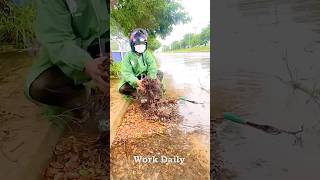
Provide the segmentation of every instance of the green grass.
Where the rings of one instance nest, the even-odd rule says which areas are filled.
[[[166,52],[168,53],[181,53],[196,52],[210,52],[210,46],[201,46],[199,47],[194,47],[190,48],[180,49],[169,51]]]
[[[20,7],[15,6],[10,0],[6,1],[2,1],[0,4],[3,7],[0,10],[0,45],[5,46],[3,45],[8,45],[8,46],[12,45],[16,48],[24,48],[31,44],[35,38],[34,26],[35,14],[35,9],[31,3]]]
[[[112,78],[119,79],[121,75],[121,70],[122,62],[117,63],[113,62],[110,67],[110,77]]]

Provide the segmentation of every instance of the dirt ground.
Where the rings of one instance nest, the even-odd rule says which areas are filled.
[[[109,164],[108,159],[109,153],[107,148],[106,135],[102,135],[83,133],[74,133],[70,132],[60,139],[54,150],[54,153],[52,158],[47,169],[43,172],[43,176],[45,180],[73,179],[78,180],[107,180],[109,176],[107,171]]]
[[[38,151],[44,150],[43,142],[44,138],[49,147],[51,142],[54,141],[56,135],[51,136],[49,133],[51,127],[50,123],[42,118],[40,109],[34,104],[27,100],[23,93],[23,89],[25,80],[25,76],[32,62],[29,56],[23,53],[16,53],[4,53],[0,54],[0,134],[0,179],[10,179],[35,178],[37,173],[41,170],[41,159],[47,158],[47,154]],[[33,165],[32,170],[31,169],[30,165]]]

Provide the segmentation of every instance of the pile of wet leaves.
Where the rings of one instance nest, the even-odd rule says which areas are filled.
[[[163,94],[163,88],[161,82],[157,79],[153,79],[148,76],[142,80],[142,86],[144,87],[144,91],[139,91],[139,99],[145,99],[146,104],[149,104],[158,100],[162,98]]]
[[[144,86],[144,91],[139,90],[138,93],[138,101],[140,104],[140,108],[144,115],[145,119],[155,120],[163,122],[177,122],[181,120],[183,118],[179,115],[178,108],[178,103],[177,99],[170,97],[165,97],[164,95],[164,91],[163,86],[159,80],[157,79],[151,79],[150,77],[146,77],[142,82],[143,88]]]
[[[116,133],[116,137],[115,141],[119,141],[128,139],[133,138],[139,138],[146,135],[157,134],[161,134],[167,126],[166,124],[156,121],[148,120],[144,118],[144,115],[139,107],[139,104],[135,103],[132,103],[128,108],[127,112],[126,113],[123,118],[122,122],[118,128]]]
[[[177,100],[172,98],[167,98],[165,99],[161,99],[152,103],[147,105],[145,104],[141,105],[140,107],[143,112],[145,118],[152,120],[154,120],[164,122],[171,122],[176,123],[180,121],[181,121],[182,118],[179,113],[178,109]]]
[[[73,135],[68,135],[62,138],[56,146],[54,150],[54,154],[48,168],[44,172],[43,176],[45,180],[49,180],[72,179],[79,180],[83,179],[88,180],[106,180],[109,176],[106,171],[109,167],[109,152],[107,152],[107,148],[106,135],[102,136],[83,134],[75,136]]]
[[[91,93],[86,110],[88,111],[90,115],[90,119],[98,123],[98,128],[99,126],[100,131],[105,131],[110,128],[109,127],[107,123],[106,119],[109,119],[109,113],[106,113],[105,109],[109,109],[110,101],[110,95],[111,94],[102,92],[96,87],[95,87],[91,89]],[[106,90],[110,89],[110,86],[108,78],[110,74],[109,70],[111,59],[110,61],[109,56],[106,56],[102,63],[98,66],[102,74],[101,78],[106,82]]]

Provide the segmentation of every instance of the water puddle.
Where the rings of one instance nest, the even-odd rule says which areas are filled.
[[[246,180],[259,178],[259,179],[319,179],[320,174],[316,167],[320,159],[318,155],[320,151],[319,136],[319,123],[320,111],[319,107],[311,97],[300,89],[291,87],[280,81],[279,77],[287,81],[291,79],[297,82],[296,86],[302,86],[310,90],[314,89],[319,81],[319,15],[319,1],[313,0],[300,1],[244,0],[230,0],[221,2],[220,10],[228,13],[228,17],[216,17],[216,22],[222,27],[215,29],[221,41],[217,40],[217,52],[214,57],[218,60],[214,63],[214,102],[213,106],[215,118],[220,117],[223,112],[232,112],[249,121],[258,124],[264,124],[288,131],[298,131],[303,124],[304,130],[301,134],[302,143],[296,143],[296,138],[289,134],[283,133],[275,136],[254,128],[221,119],[216,119],[217,129],[217,135],[220,142],[221,154],[225,167],[233,171],[238,175],[232,179]],[[283,61],[288,60],[288,65]],[[291,68],[291,73],[287,71]]]

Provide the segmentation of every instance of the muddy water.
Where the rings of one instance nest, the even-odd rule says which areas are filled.
[[[230,16],[215,19],[221,26],[216,28],[217,43],[214,67],[214,107],[216,118],[224,111],[231,111],[253,122],[270,125],[287,130],[297,130],[303,125],[302,141],[296,142],[292,136],[284,135],[271,135],[255,129],[226,121],[221,121],[218,126],[218,136],[221,144],[224,166],[236,174],[235,179],[247,180],[256,179],[320,179],[318,164],[320,160],[320,145],[319,141],[320,135],[320,108],[311,100],[309,96],[298,90],[294,90],[279,81],[276,76],[289,80],[290,75],[283,60],[287,57],[293,79],[310,89],[320,81],[319,70],[320,66],[319,59],[320,52],[318,26],[320,8],[318,1],[243,1],[230,0],[220,4],[221,11],[227,12]]]
[[[174,54],[161,54],[157,55],[158,61],[160,66],[160,70],[164,72],[164,80],[166,87],[167,85],[168,94],[177,97],[183,96],[190,100],[193,100],[204,104],[195,104],[187,102],[180,101],[179,107],[180,113],[184,116],[184,120],[181,125],[186,131],[193,131],[196,129],[203,131],[208,131],[210,126],[210,57],[210,53],[178,53]]]
[[[184,131],[192,135],[192,136],[198,143],[198,147],[204,147],[205,149],[209,149],[210,133],[210,53],[177,53],[175,54],[158,54],[157,59],[159,63],[160,70],[164,72],[165,85],[169,95],[178,97],[183,96],[190,100],[196,101],[203,104],[196,104],[180,101],[179,106],[179,113],[183,116],[183,120],[180,125],[180,128]],[[209,157],[209,152],[205,155]]]

